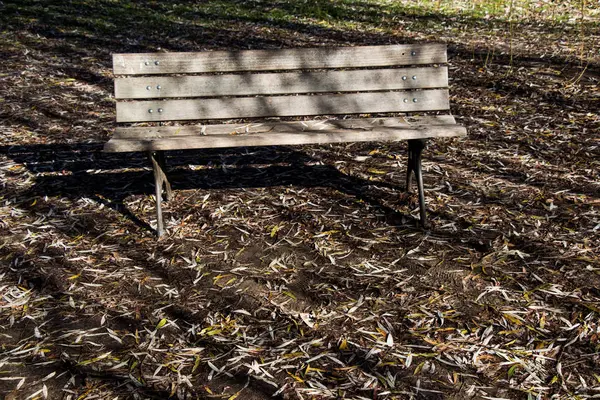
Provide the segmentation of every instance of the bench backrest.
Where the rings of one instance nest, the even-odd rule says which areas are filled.
[[[113,55],[114,74],[120,76],[115,79],[115,96],[117,100],[117,122],[137,122],[227,119],[278,116],[296,116],[435,111],[449,109],[448,78],[446,46],[441,44],[402,45],[272,50],[218,51],[191,53],[150,53]]]

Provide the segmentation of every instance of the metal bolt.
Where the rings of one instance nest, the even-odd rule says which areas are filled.
[[[156,89],[159,90],[161,90],[161,86],[159,85],[157,85]]]
[[[159,65],[159,61],[155,61],[155,65],[159,66],[157,65]]]
[[[163,111],[162,107],[161,109],[160,107],[157,111],[159,112],[157,113],[162,113]]]
[[[407,103],[408,101],[409,100],[405,98],[403,101],[405,102],[403,103]]]
[[[146,61],[143,63],[147,66],[150,64],[148,63],[150,62]]]
[[[151,86],[147,86],[146,88],[147,90],[151,90]]]
[[[148,113],[153,113],[153,109],[148,109]]]
[[[417,79],[417,76],[412,76],[412,79],[415,80]]]
[[[402,76],[402,80],[407,80],[407,76]]]
[[[411,54],[413,56],[415,56],[417,54],[416,51],[412,51]]]
[[[417,98],[413,98],[413,102],[415,103],[419,101],[418,100]]]

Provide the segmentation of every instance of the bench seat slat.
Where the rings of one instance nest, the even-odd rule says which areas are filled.
[[[437,125],[426,126],[422,125],[408,126],[378,126],[371,129],[359,129],[335,128],[320,130],[307,130],[299,132],[270,132],[239,134],[219,134],[203,136],[188,136],[157,138],[131,139],[111,139],[104,147],[105,152],[150,151],[233,147],[246,146],[296,145],[372,141],[392,141],[438,137],[445,137],[464,136],[466,132],[465,128],[456,124],[450,125]]]
[[[115,97],[119,99],[138,99],[188,97],[263,95],[302,93],[349,92],[447,87],[448,81],[447,67],[438,67],[337,71],[247,74],[235,74],[191,76],[160,76],[115,78]]]
[[[304,48],[269,50],[215,51],[184,53],[157,53],[113,54],[113,70],[116,75],[186,73],[285,70],[333,68],[376,67],[402,65],[417,65],[443,63],[447,62],[446,44],[410,44],[406,45],[371,46],[331,48]]]
[[[111,139],[141,139],[164,138],[173,138],[185,136],[219,135],[253,133],[282,132],[325,131],[329,129],[364,129],[369,130],[379,127],[395,127],[406,128],[425,125],[452,125],[457,123],[452,115],[437,115],[433,116],[396,117],[384,118],[358,118],[333,120],[329,119],[321,120],[265,122],[267,121],[234,124],[189,125],[177,126],[118,127]]]
[[[403,112],[449,110],[449,98],[447,89],[394,92],[376,92],[324,95],[276,96],[241,98],[230,98],[151,101],[117,102],[117,122],[140,122],[201,119],[223,119],[280,116],[295,116]]]

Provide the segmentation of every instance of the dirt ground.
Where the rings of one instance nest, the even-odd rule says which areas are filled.
[[[319,21],[287,2],[214,2],[60,1],[5,0],[0,6],[0,396],[7,399],[206,399],[584,399],[600,397],[600,24],[592,20],[576,24],[543,20],[514,23],[439,14],[393,13],[387,6],[358,1],[332,2]],[[468,138],[431,140],[423,156],[430,230],[417,229],[418,209],[415,196],[404,192],[407,143],[372,143],[173,152],[166,154],[176,198],[164,205],[167,236],[156,241],[151,167],[143,154],[108,154],[100,152],[115,126],[110,54],[119,52],[211,50],[403,43],[441,40],[449,45],[452,113],[468,128]]]

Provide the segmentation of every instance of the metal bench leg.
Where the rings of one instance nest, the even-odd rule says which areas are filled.
[[[427,225],[426,210],[425,205],[423,179],[422,178],[422,171],[421,160],[422,152],[426,145],[427,139],[414,139],[408,141],[408,162],[406,182],[406,188],[407,192],[411,192],[412,174],[414,172],[418,190],[421,225],[424,229]]]
[[[171,188],[164,172],[164,155],[160,152],[149,152],[148,154],[152,163],[154,175],[155,183],[156,206],[157,214],[157,236],[160,237],[164,234],[164,227],[162,215],[162,198],[163,184],[165,184],[168,199],[171,195]]]

